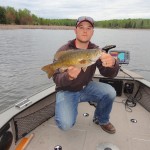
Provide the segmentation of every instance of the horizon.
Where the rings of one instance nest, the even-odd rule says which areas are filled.
[[[138,18],[146,19],[150,19],[150,10],[149,12],[150,5],[150,1],[148,0],[131,0],[133,1],[127,0],[121,0],[123,1],[117,0],[106,0],[108,1],[96,0],[91,1],[89,0],[85,0],[84,2],[79,0],[71,0],[73,1],[67,0],[59,0],[55,1],[49,0],[39,0],[33,1],[27,0],[23,1],[17,0],[0,0],[0,6],[5,7],[12,7],[16,10],[23,9],[28,9],[33,14],[39,17],[46,19],[66,19],[76,19],[80,16],[88,16],[88,14],[90,14],[89,16],[93,18],[96,21],[125,19],[140,19]]]

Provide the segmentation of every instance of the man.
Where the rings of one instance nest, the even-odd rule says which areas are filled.
[[[55,119],[57,124],[59,128],[63,130],[67,130],[71,128],[75,124],[78,112],[77,110],[79,101],[80,102],[94,101],[97,104],[94,115],[93,122],[101,126],[101,128],[107,132],[112,134],[116,132],[114,127],[109,121],[109,117],[112,107],[113,102],[116,96],[116,92],[113,87],[108,84],[97,82],[91,81],[97,67],[102,75],[106,77],[114,77],[117,75],[119,68],[118,62],[109,54],[103,52],[100,58],[95,62],[97,63],[90,65],[92,66],[87,67],[86,72],[81,69],[71,66],[63,73],[58,69],[53,76],[53,79],[56,84],[56,92],[57,90],[56,98]],[[76,27],[74,31],[75,31],[76,37],[75,39],[70,41],[59,49],[59,51],[64,50],[75,49],[73,50],[80,49],[84,49],[82,50],[99,48],[98,46],[90,42],[90,40],[94,32],[94,20],[90,17],[79,17],[76,23]]]

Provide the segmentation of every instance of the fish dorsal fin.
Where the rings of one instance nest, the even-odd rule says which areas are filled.
[[[54,56],[54,60],[57,60],[64,55],[73,51],[74,50],[63,50],[56,52],[56,54]]]

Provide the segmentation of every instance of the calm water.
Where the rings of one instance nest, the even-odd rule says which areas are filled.
[[[41,72],[41,67],[51,62],[54,54],[58,48],[69,40],[75,37],[74,31],[70,30],[36,30],[20,29],[18,30],[0,30],[0,111],[7,108],[11,106],[15,103],[25,98],[29,97],[42,90],[47,88],[52,85],[52,80],[49,80],[46,75],[42,70]],[[135,71],[143,76],[150,81],[150,60],[149,56],[150,50],[150,30],[142,30],[104,29],[95,29],[95,33],[91,41],[102,47],[106,45],[113,44],[117,45],[116,49],[121,50],[126,50],[130,51],[131,57],[130,64],[127,66],[123,66]]]

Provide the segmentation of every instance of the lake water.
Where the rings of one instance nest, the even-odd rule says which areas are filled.
[[[39,92],[40,91],[49,87],[53,84],[51,79],[48,79],[45,72],[41,71],[41,67],[47,64],[52,62],[53,56],[57,49],[69,40],[75,38],[74,30],[58,30],[26,29],[19,29],[17,30],[0,30],[0,111],[7,108],[11,106],[15,103]],[[124,67],[134,71],[142,75],[148,80],[150,81],[150,55],[149,57],[150,49],[150,30],[137,30],[115,29],[95,29],[95,32],[91,42],[93,42],[101,47],[103,47],[107,45],[114,44],[117,46],[115,49],[120,50],[126,50],[130,51],[131,59],[129,65],[125,65]]]

